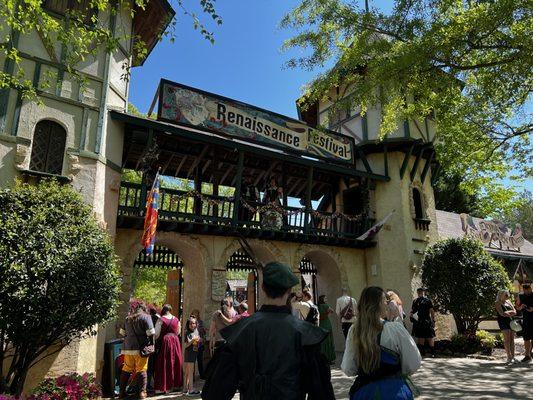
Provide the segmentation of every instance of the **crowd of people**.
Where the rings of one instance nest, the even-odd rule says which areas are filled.
[[[125,321],[124,362],[120,379],[120,396],[124,397],[134,375],[142,398],[146,397],[147,386],[152,383],[156,392],[166,392],[180,387],[185,395],[196,396],[201,393],[194,386],[195,363],[201,378],[206,380],[201,395],[204,400],[232,399],[238,389],[242,400],[263,399],[334,399],[330,367],[336,360],[333,332],[334,322],[329,318],[334,314],[346,341],[340,369],[348,376],[356,376],[350,391],[350,399],[413,399],[417,391],[409,378],[421,365],[422,356],[429,350],[429,357],[435,357],[435,310],[425,288],[419,288],[409,313],[409,319],[413,326],[411,335],[406,328],[406,314],[400,297],[393,291],[374,286],[365,288],[357,302],[344,287],[333,309],[329,304],[325,295],[318,296],[318,304],[313,303],[313,295],[308,288],[295,292],[292,288],[301,282],[286,265],[274,262],[264,266],[262,289],[265,296],[262,307],[250,316],[246,301],[235,304],[232,297],[225,297],[212,316],[209,329],[205,327],[198,310],[193,311],[187,321],[183,334],[183,341],[180,340],[180,322],[169,305],[163,306],[160,314],[149,315],[141,302],[132,309]],[[501,290],[496,300],[498,323],[504,334],[506,350],[509,362],[514,362],[514,346],[513,317],[519,312],[523,313],[522,333],[524,338],[526,355],[522,362],[531,361],[531,341],[533,337],[533,295],[530,284],[524,285],[515,305],[510,300],[510,292]],[[204,370],[203,364],[203,349],[208,342],[211,360]]]

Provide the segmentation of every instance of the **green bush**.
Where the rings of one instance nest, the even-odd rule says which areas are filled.
[[[453,353],[466,354],[472,354],[481,352],[482,354],[489,355],[491,354],[496,345],[496,337],[484,330],[478,330],[475,335],[468,335],[457,333],[451,338],[450,347]]]
[[[474,336],[482,316],[494,314],[494,301],[499,290],[510,288],[511,283],[503,266],[485,251],[481,242],[477,240],[466,237],[457,239],[455,238],[442,240],[427,248],[424,257],[422,265],[422,281],[429,291],[431,297],[439,311],[453,314],[459,333]]]
[[[1,341],[0,350],[8,348],[8,352],[0,351],[0,367],[0,391],[20,395],[29,367],[45,357],[50,348],[59,349],[79,337],[95,334],[97,325],[112,319],[115,314],[120,288],[119,274],[113,247],[106,232],[95,219],[91,207],[85,204],[80,194],[68,185],[60,185],[54,181],[44,181],[37,185],[17,184],[13,189],[0,189],[0,337]]]
[[[504,347],[504,341],[503,334],[500,332],[495,335],[495,348],[503,349]]]

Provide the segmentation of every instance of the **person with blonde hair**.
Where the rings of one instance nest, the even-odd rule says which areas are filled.
[[[507,356],[507,363],[514,363],[518,361],[515,358],[515,353],[514,332],[510,327],[512,316],[516,315],[516,310],[510,300],[510,294],[508,290],[504,289],[498,291],[495,303],[495,307],[497,314],[497,321],[504,338],[504,346]]]
[[[403,322],[405,315],[403,308],[403,304],[399,296],[394,291],[390,290],[386,292],[387,302],[387,320],[397,322]]]
[[[346,346],[341,366],[344,373],[350,376],[357,375],[355,381],[350,390],[350,400],[376,399],[389,400],[406,400],[414,398],[413,390],[410,386],[406,376],[415,372],[421,366],[421,356],[414,341],[401,322],[386,322],[387,310],[386,294],[381,287],[368,287],[363,290],[358,305],[358,319],[348,332]]]

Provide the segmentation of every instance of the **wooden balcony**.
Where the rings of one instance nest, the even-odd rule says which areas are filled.
[[[374,220],[363,217],[356,218],[340,214],[307,210],[303,207],[277,206],[282,221],[275,227],[266,227],[265,216],[268,212],[263,203],[249,202],[245,204],[230,197],[202,194],[201,196],[187,191],[162,187],[159,193],[159,219],[158,230],[200,234],[231,236],[242,236],[261,239],[311,243],[347,247],[365,248],[374,246],[375,242],[356,240],[359,236],[372,226]],[[117,223],[117,228],[142,229],[146,203],[142,200],[146,193],[141,184],[126,182],[121,183]]]

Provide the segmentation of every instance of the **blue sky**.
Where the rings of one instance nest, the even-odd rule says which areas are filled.
[[[288,30],[282,30],[277,26],[284,14],[297,4],[298,0],[219,0],[216,4],[218,14],[223,17],[223,24],[214,28],[216,41],[214,45],[202,38],[198,32],[194,30],[190,19],[182,15],[178,15],[175,43],[170,43],[167,38],[157,45],[143,66],[133,70],[129,100],[142,112],[147,112],[161,77],[245,102],[292,117],[297,117],[295,101],[301,93],[301,88],[312,79],[316,72],[286,69],[282,66],[292,53],[283,53],[279,50],[284,40],[291,37],[294,33]],[[371,0],[371,6],[389,9],[393,1],[381,0]],[[533,178],[522,185],[533,191]],[[185,4],[198,4],[199,0],[189,0]],[[362,7],[365,0],[360,0]]]

